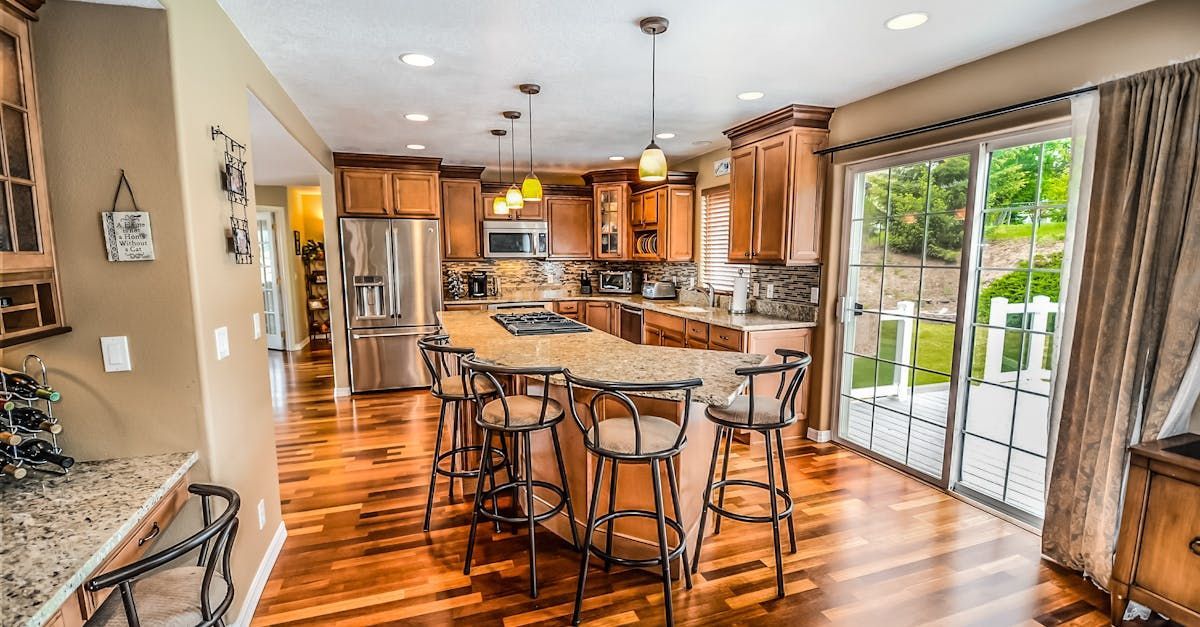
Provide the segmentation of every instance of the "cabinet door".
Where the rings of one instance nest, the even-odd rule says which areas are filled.
[[[751,256],[753,240],[756,167],[756,146],[752,144],[731,152],[730,195],[729,252],[728,260],[732,263],[747,263]]]
[[[542,221],[547,220],[547,208],[545,198],[541,202],[524,202],[523,207],[515,210],[515,219],[519,220]]]
[[[391,213],[392,203],[389,173],[383,170],[359,169],[342,169],[341,188],[342,212],[349,215],[366,215],[385,216]]]
[[[590,199],[568,197],[551,197],[544,200],[548,214],[549,259],[590,259],[592,255],[592,208]]]
[[[1195,611],[1200,611],[1200,559],[1194,544],[1200,536],[1200,486],[1168,476],[1155,473],[1151,476],[1142,534],[1142,544],[1133,583],[1155,594]]]
[[[585,324],[599,330],[606,332],[610,332],[611,323],[610,318],[611,312],[609,302],[585,302],[584,320]]]
[[[439,174],[435,172],[409,171],[401,171],[391,173],[391,182],[393,194],[393,212],[395,216],[419,218],[437,218],[440,205]]]
[[[626,258],[627,222],[626,200],[628,189],[624,184],[596,185],[594,201],[595,209],[594,230],[595,240],[594,253],[596,259],[622,259]]]
[[[630,222],[634,225],[640,225],[644,224],[644,203],[645,193],[637,193],[632,196],[630,203],[630,214],[631,218]]]
[[[665,234],[665,247],[662,251],[666,261],[690,261],[693,257],[694,191],[690,188],[670,188],[666,207],[665,228],[659,230]]]
[[[657,224],[659,221],[660,211],[665,210],[666,192],[665,188],[658,190],[648,191],[643,194],[642,217],[642,223],[647,224]]]
[[[479,181],[455,180],[446,180],[441,183],[443,258],[449,260],[466,260],[482,258],[482,237],[481,233],[482,205],[481,189]]]
[[[785,259],[790,197],[790,167],[792,136],[789,132],[757,142],[756,162],[756,191],[755,196],[752,258],[754,262],[769,263],[783,263]]]
[[[821,208],[824,186],[825,160],[813,152],[826,146],[827,133],[797,133],[793,140],[791,208],[789,248],[787,262],[792,263],[818,263],[820,259]]]

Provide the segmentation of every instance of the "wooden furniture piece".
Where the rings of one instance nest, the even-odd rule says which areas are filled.
[[[630,188],[629,184],[624,182],[598,184],[594,185],[594,235],[595,239],[594,258],[601,260],[627,260],[630,234],[628,225]]]
[[[685,347],[685,320],[680,317],[649,310],[645,310],[643,314],[643,334],[642,343],[646,345],[676,347]]]
[[[63,318],[52,224],[43,153],[43,144],[29,26],[42,2],[34,0],[0,0],[0,77],[0,142],[4,147],[0,161],[0,296],[12,303],[0,308],[0,348],[70,331]]]
[[[820,207],[825,175],[824,161],[813,152],[827,145],[828,124],[833,108],[793,104],[724,131],[731,143],[729,262],[774,265],[814,264],[820,262]]]
[[[1200,625],[1200,434],[1184,434],[1155,442],[1136,445],[1130,448],[1131,459],[1111,581],[1111,622],[1121,626],[1126,607],[1131,600],[1147,606],[1175,621],[1190,626]]]
[[[548,258],[552,260],[579,260],[592,258],[593,242],[592,232],[593,220],[591,198],[560,196],[546,196],[543,201],[547,216],[549,245]]]
[[[565,317],[575,320],[580,320],[582,315],[578,301],[554,301],[553,308],[555,312]]]
[[[484,218],[482,189],[480,179],[483,167],[453,166],[442,166],[440,171],[441,181],[441,212],[442,258],[446,260],[476,260],[483,258],[482,222]]]
[[[660,183],[642,183],[637,179],[637,169],[612,169],[587,172],[582,177],[595,190],[595,258],[608,260],[625,259],[644,261],[690,261],[694,255],[695,195],[696,172],[669,172],[667,180]]]
[[[328,281],[324,246],[323,243],[311,257],[306,255],[303,261],[305,270],[306,302],[306,310],[309,327],[309,338],[314,339],[331,339],[331,326],[328,295]]]
[[[508,189],[508,185],[495,182],[486,182],[482,183],[484,202],[484,220],[518,220],[549,221],[549,207],[551,199],[565,197],[591,199],[593,190],[587,186],[558,184],[543,184],[543,200],[539,202],[525,202],[521,209],[511,209],[507,215],[497,215],[492,212],[493,201],[496,196],[503,196]]]
[[[583,301],[583,313],[580,319],[586,324],[598,330],[615,335],[617,333],[614,329],[617,322],[617,318],[613,312],[612,303],[607,301]]]
[[[441,213],[440,158],[412,157],[351,153],[334,153],[336,196],[339,215],[366,217],[436,218]]]
[[[443,305],[443,310],[448,311],[482,311],[487,309],[486,304],[464,303],[447,303]]]

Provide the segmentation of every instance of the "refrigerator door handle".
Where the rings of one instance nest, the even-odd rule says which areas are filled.
[[[388,267],[387,270],[387,276],[389,280],[388,290],[389,294],[389,306],[388,317],[394,318],[398,318],[398,284],[396,276],[396,245],[394,235],[394,230],[389,222],[385,246]]]
[[[352,339],[358,340],[363,339],[398,337],[423,336],[438,332],[436,328],[423,328],[415,330],[402,332],[377,333],[365,334],[356,333],[352,334]]]

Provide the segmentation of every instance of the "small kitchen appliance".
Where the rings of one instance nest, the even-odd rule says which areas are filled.
[[[486,271],[475,271],[470,274],[468,278],[468,296],[472,298],[488,297],[490,284],[489,275]]]
[[[544,221],[486,220],[483,225],[484,247],[484,258],[545,258],[548,253],[548,224]]]
[[[623,294],[636,294],[641,291],[643,282],[643,272],[636,270],[614,271],[600,270],[597,289],[600,293]]]
[[[592,286],[590,277],[587,271],[585,270],[580,272],[580,294],[592,294]]]
[[[644,298],[651,299],[673,299],[677,297],[677,292],[674,284],[666,281],[645,281],[642,286],[641,293]]]

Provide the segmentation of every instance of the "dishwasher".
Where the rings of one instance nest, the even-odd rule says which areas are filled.
[[[641,344],[642,340],[643,313],[641,309],[621,304],[620,307],[620,337],[632,343]]]

